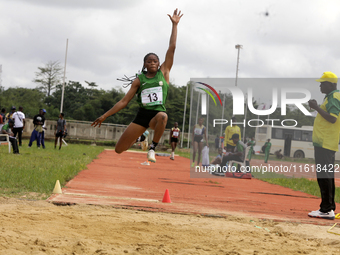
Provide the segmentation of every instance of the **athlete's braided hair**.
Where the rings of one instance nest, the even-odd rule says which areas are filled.
[[[142,73],[146,74],[148,72],[145,69],[145,68],[144,64],[148,57],[152,55],[156,56],[159,62],[159,57],[154,53],[149,53],[144,57],[143,61],[143,65],[141,71],[140,71],[135,75],[129,77],[125,75],[124,76],[123,78],[117,78],[117,80],[124,82],[126,82],[123,84],[123,88],[125,88],[131,85],[134,80],[138,77],[138,74]]]

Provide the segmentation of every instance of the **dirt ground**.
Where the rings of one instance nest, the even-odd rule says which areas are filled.
[[[340,236],[326,232],[331,226],[290,223],[282,223],[243,217],[231,216],[224,218],[203,217],[198,215],[187,215],[149,212],[115,208],[108,206],[80,205],[68,206],[57,206],[45,201],[31,201],[9,198],[0,198],[0,254],[6,255],[27,254],[184,254],[340,254]],[[336,228],[335,232],[340,233],[340,228]]]

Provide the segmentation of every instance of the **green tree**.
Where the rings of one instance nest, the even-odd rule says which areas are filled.
[[[3,107],[3,93],[4,89],[0,84],[0,109],[4,108]]]
[[[182,128],[184,111],[184,107],[186,91],[186,86],[178,87],[173,84],[169,83],[169,87],[167,100],[165,106],[167,110],[168,120],[166,128],[170,128],[173,127],[175,122],[178,122],[180,128]],[[188,126],[189,117],[187,114],[186,119],[186,122]],[[189,104],[187,104],[187,109],[190,109]]]
[[[46,93],[47,97],[51,95],[51,91],[57,87],[55,86],[61,82],[62,68],[59,62],[57,61],[48,61],[50,62],[46,63],[44,67],[38,67],[39,71],[35,73],[35,79],[32,81],[38,84],[40,90]]]
[[[42,92],[37,89],[33,89],[23,88],[18,87],[16,88],[9,88],[2,93],[3,95],[3,99],[1,103],[2,107],[6,108],[8,112],[12,105],[17,107],[21,106],[24,108],[24,112],[26,116],[26,117],[31,118],[39,112],[37,111],[41,108],[46,108],[46,104],[45,106],[44,101],[45,96]]]
[[[75,114],[75,111],[84,106],[88,102],[89,98],[87,91],[79,82],[73,81],[69,81],[65,86],[64,90],[64,94],[63,111],[66,118],[72,118],[77,117],[74,119],[84,120],[84,116],[79,116]],[[52,96],[47,98],[49,100],[48,103],[55,108],[60,108],[62,89],[62,85],[56,85],[56,89]]]

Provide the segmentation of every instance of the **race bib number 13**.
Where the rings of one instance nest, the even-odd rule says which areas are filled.
[[[152,88],[144,89],[141,93],[142,104],[148,106],[157,105],[161,105],[163,102],[163,98],[162,87],[156,87]]]

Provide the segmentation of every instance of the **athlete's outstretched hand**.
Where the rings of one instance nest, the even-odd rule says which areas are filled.
[[[181,11],[178,11],[177,7],[174,11],[173,15],[171,16],[169,13],[168,15],[173,24],[178,24],[180,20],[183,15],[183,13],[181,16]]]
[[[105,121],[106,118],[105,118],[103,114],[102,116],[96,119],[91,125],[91,126],[96,127],[98,124],[99,126],[97,127],[100,127],[102,122]]]

